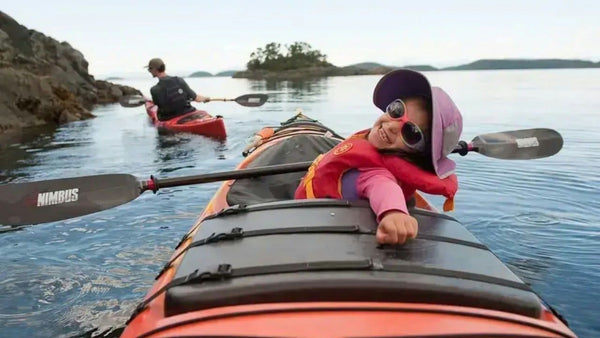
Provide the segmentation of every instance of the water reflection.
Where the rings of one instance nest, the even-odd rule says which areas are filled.
[[[283,81],[279,80],[249,80],[249,86],[252,91],[261,92],[268,92],[269,98],[269,102],[275,103],[280,102],[301,102],[305,103],[312,102],[317,102],[327,95],[330,80],[327,78],[313,78],[315,79],[292,80],[287,80]]]
[[[160,165],[159,173],[167,173],[188,168],[196,168],[198,165],[197,159],[201,158],[207,160],[207,154],[212,153],[211,159],[223,160],[228,149],[227,142],[192,134],[157,134],[156,138],[155,157],[155,162]]]
[[[22,133],[18,132],[12,132],[4,134],[0,134],[0,163],[3,163],[0,167],[0,183],[7,183],[19,181],[23,181],[30,177],[30,173],[23,169],[40,164],[36,160],[36,153],[44,149],[48,149],[48,145],[52,143],[56,128],[48,126],[26,128]]]

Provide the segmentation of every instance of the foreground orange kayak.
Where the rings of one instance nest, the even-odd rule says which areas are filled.
[[[148,100],[145,104],[146,111],[151,121],[159,130],[169,132],[181,132],[197,134],[221,140],[225,140],[227,136],[224,123],[221,116],[214,117],[206,112],[207,111],[198,110],[178,116],[169,120],[163,121],[158,120],[157,115],[157,107],[152,101]]]
[[[402,246],[377,246],[374,234],[377,224],[368,203],[326,199],[293,200],[293,195],[303,172],[227,181],[223,183],[188,233],[184,236],[143,301],[132,315],[122,337],[206,336],[274,336],[312,337],[371,336],[570,337],[576,336],[555,311],[454,218],[440,212],[419,194],[410,213],[419,221],[419,236]],[[330,149],[342,140],[334,131],[299,113],[270,133],[251,147],[237,169],[307,161]]]

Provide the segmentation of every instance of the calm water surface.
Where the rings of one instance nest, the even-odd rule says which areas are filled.
[[[474,154],[457,158],[460,186],[454,215],[541,295],[568,319],[574,331],[582,337],[600,337],[600,306],[595,298],[600,294],[600,217],[598,211],[600,207],[600,70],[546,70],[435,72],[427,73],[432,83],[447,90],[464,114],[463,139],[470,140],[478,134],[506,130],[540,127],[554,128],[562,134],[565,142],[561,152],[552,158],[526,161],[501,161]],[[166,189],[155,195],[148,192],[128,204],[88,216],[13,230],[0,227],[0,337],[27,337],[72,336],[98,327],[98,332],[121,326],[152,283],[156,274],[171,254],[174,246],[194,221],[219,185],[215,183]],[[171,177],[232,169],[242,159],[241,152],[249,136],[266,124],[272,125],[291,117],[295,109],[301,107],[307,115],[320,120],[343,136],[371,125],[379,113],[371,102],[372,90],[380,76],[330,78],[303,82],[270,82],[223,78],[188,79],[189,85],[200,93],[214,97],[234,97],[247,93],[268,93],[270,101],[260,108],[246,108],[233,103],[215,102],[196,106],[225,117],[229,138],[224,144],[193,135],[160,136],[148,122],[143,108],[125,108],[115,105],[96,108],[96,119],[68,124],[55,130],[36,129],[18,138],[3,139],[0,148],[0,183],[20,182],[105,173],[130,173],[145,179],[152,175]],[[154,80],[122,80],[147,93]],[[442,200],[431,198],[439,206]]]

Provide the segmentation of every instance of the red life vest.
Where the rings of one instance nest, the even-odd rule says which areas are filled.
[[[418,190],[430,194],[446,196],[447,200],[444,204],[444,211],[453,210],[453,198],[458,188],[457,177],[453,174],[443,179],[434,174],[420,168],[414,164],[394,155],[384,155],[378,152],[376,148],[366,140],[367,130],[355,134],[337,145],[327,153],[319,155],[314,161],[303,178],[295,193],[296,199],[329,198],[342,199],[342,178],[344,173],[351,169],[358,168],[381,167],[388,169],[394,176],[402,188],[404,195],[407,200]]]

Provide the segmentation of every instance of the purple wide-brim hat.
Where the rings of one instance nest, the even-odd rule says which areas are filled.
[[[431,131],[431,148],[432,161],[436,175],[440,178],[444,178],[454,173],[456,164],[447,157],[457,145],[462,131],[462,116],[458,108],[446,92],[438,87],[431,87],[426,77],[418,72],[406,69],[399,69],[390,72],[383,76],[376,85],[373,95],[373,102],[380,109],[385,112],[387,105],[394,100],[415,96],[421,96],[431,100],[433,113]]]

